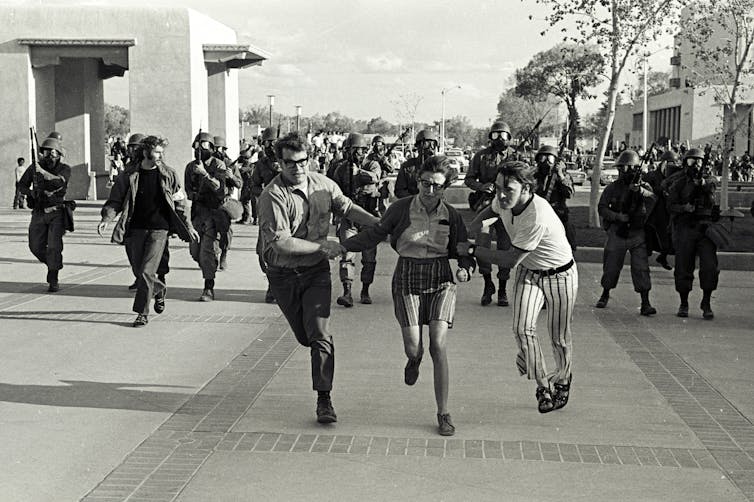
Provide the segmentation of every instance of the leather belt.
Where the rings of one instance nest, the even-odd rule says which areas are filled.
[[[570,269],[574,264],[574,260],[570,260],[569,262],[562,266],[556,268],[545,270],[534,270],[528,269],[530,272],[545,276],[549,276],[564,272]]]

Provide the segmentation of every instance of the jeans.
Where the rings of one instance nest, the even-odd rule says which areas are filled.
[[[298,342],[303,346],[310,347],[312,382],[314,391],[331,391],[334,372],[334,347],[332,338],[328,331],[331,297],[332,292],[329,261],[324,260],[320,263],[310,267],[290,268],[267,266],[267,274],[270,288],[282,312],[286,318]]]
[[[162,259],[167,240],[168,230],[140,229],[130,229],[124,243],[127,248],[127,253],[131,260],[132,270],[137,280],[137,287],[132,310],[140,314],[149,314],[149,302],[153,297],[165,294],[166,288],[165,283],[157,277],[157,271]]]

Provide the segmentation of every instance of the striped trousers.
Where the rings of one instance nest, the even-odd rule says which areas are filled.
[[[514,290],[513,309],[513,329],[518,348],[516,363],[520,375],[526,375],[528,379],[549,380],[567,380],[571,372],[572,352],[572,339],[571,328],[572,316],[578,289],[578,274],[575,262],[571,268],[563,272],[548,276],[527,269],[521,266],[517,268]],[[537,319],[546,300],[548,328],[556,367],[554,372],[548,374],[536,329]]]

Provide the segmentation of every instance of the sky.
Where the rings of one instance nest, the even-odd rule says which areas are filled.
[[[419,102],[415,120],[430,123],[441,118],[442,112],[442,90],[445,89],[445,117],[466,116],[476,127],[486,127],[495,117],[499,95],[510,86],[515,69],[524,67],[533,55],[557,44],[563,35],[555,30],[543,37],[539,33],[546,28],[545,7],[534,0],[411,0],[127,0],[130,6],[180,6],[192,8],[234,29],[239,43],[248,43],[265,51],[271,57],[261,65],[239,71],[239,105],[243,108],[252,104],[268,106],[270,93],[275,95],[274,111],[295,116],[297,104],[305,116],[336,111],[356,119],[380,117],[398,124],[406,107],[396,104],[401,101]],[[106,88],[106,99],[113,104],[127,105],[127,90],[121,79],[109,79]],[[67,0],[21,0],[1,2],[15,4],[109,4],[102,0],[75,2]],[[660,51],[649,64],[655,69],[669,70],[670,51]],[[596,111],[602,98],[581,104],[582,114]]]

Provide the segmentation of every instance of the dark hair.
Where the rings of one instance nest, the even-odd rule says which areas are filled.
[[[153,135],[149,135],[142,140],[140,146],[141,146],[140,150],[144,158],[149,153],[155,148],[159,146],[162,147],[167,147],[168,143],[167,139]]]
[[[282,160],[283,154],[283,150],[286,149],[296,152],[307,152],[307,142],[305,137],[296,132],[292,132],[279,139],[274,143],[275,152],[278,158]]]
[[[21,157],[19,157],[18,159],[17,157],[17,162],[19,165],[25,162],[25,158]]]
[[[443,155],[434,155],[425,160],[416,173],[417,181],[424,172],[439,173],[443,174],[446,179],[444,186],[445,189],[450,186],[458,177],[456,170],[451,167],[451,163],[449,158]]]
[[[523,185],[529,185],[533,189],[537,186],[537,182],[535,176],[537,168],[522,161],[506,161],[498,168],[498,175],[502,175],[505,177],[513,177]]]

